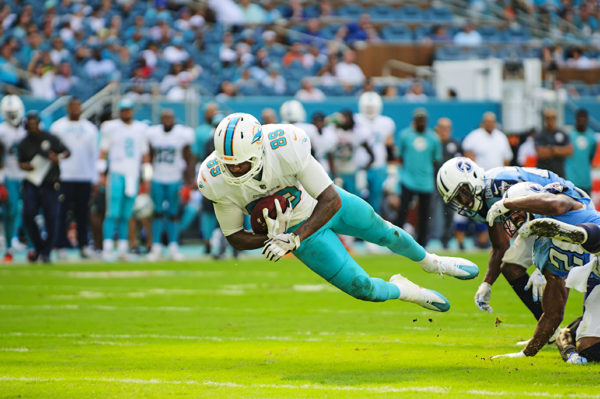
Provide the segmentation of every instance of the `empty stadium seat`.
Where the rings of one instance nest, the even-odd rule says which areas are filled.
[[[383,28],[381,32],[381,35],[384,40],[392,42],[409,42],[413,40],[413,35],[412,31],[403,25],[395,24],[391,24],[393,25],[388,25]]]
[[[368,13],[373,21],[386,21],[394,19],[394,10],[389,5],[385,4],[376,4],[368,9]]]
[[[408,5],[403,7],[396,10],[395,16],[398,20],[406,22],[416,22],[420,21],[424,19],[423,13],[421,9],[415,6]]]
[[[423,16],[425,20],[435,23],[445,23],[452,22],[453,18],[453,15],[451,11],[445,7],[431,7],[424,11]]]
[[[341,17],[351,18],[353,19],[357,19],[359,18],[361,14],[365,12],[365,9],[361,6],[354,4],[347,4],[340,6],[337,10],[337,15]]]

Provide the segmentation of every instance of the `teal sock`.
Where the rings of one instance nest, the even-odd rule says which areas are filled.
[[[184,208],[183,214],[181,220],[180,226],[181,230],[186,230],[196,217],[198,213],[198,208],[194,206],[187,204]]]
[[[119,240],[127,240],[129,239],[128,234],[128,220],[122,218],[118,220],[118,236]]]
[[[114,238],[115,228],[115,219],[111,217],[105,217],[103,224],[103,238],[106,239],[112,239]]]
[[[166,228],[167,232],[168,240],[169,243],[176,242],[174,243],[178,242],[178,221],[169,219],[166,223]]]
[[[161,241],[162,234],[163,230],[164,222],[162,215],[160,216],[156,215],[152,222],[152,229],[153,243],[160,243]]]

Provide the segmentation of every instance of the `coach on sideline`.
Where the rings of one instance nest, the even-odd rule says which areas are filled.
[[[34,251],[28,254],[29,262],[35,262],[40,258],[45,263],[50,263],[50,252],[54,244],[58,207],[58,195],[60,187],[59,179],[60,175],[59,159],[69,157],[69,152],[62,142],[55,136],[40,129],[40,120],[37,111],[29,111],[26,117],[25,126],[28,135],[19,143],[18,150],[19,167],[27,172],[22,185],[23,211],[23,220],[29,236],[34,246]],[[42,239],[39,227],[34,219],[42,208],[46,232],[46,238]]]
[[[98,182],[98,174],[96,170],[96,161],[99,155],[98,142],[98,128],[88,120],[80,118],[81,112],[81,101],[77,98],[72,98],[67,105],[67,115],[53,123],[50,128],[50,132],[56,136],[64,143],[68,143],[71,154],[69,158],[60,161],[60,187],[62,198],[60,203],[56,244],[58,249],[57,253],[58,259],[64,259],[66,255],[66,249],[70,246],[67,236],[68,225],[67,218],[67,212],[72,209],[77,227],[77,242],[81,257],[86,258],[91,255],[88,246],[89,204],[92,185]]]

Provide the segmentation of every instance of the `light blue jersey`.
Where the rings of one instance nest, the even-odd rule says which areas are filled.
[[[472,218],[475,220],[485,222],[487,213],[491,206],[503,197],[505,192],[513,185],[522,182],[528,182],[540,184],[542,186],[546,186],[553,183],[558,183],[567,189],[563,193],[577,199],[585,197],[585,193],[575,187],[571,182],[564,179],[552,172],[543,169],[524,167],[514,167],[501,167],[490,169],[484,173],[484,179],[485,185],[484,194],[485,204],[477,215]]]
[[[542,271],[547,270],[561,278],[566,276],[573,267],[578,266],[582,266],[589,262],[591,255],[580,246],[548,238],[540,238],[535,240],[534,249],[534,262]],[[590,199],[588,198],[581,198],[577,192],[562,192],[584,205],[584,209],[573,210],[563,214],[555,216],[549,215],[535,215],[535,218],[552,218],[573,225],[577,225],[583,223],[591,223],[600,224],[600,213],[596,211]],[[593,274],[593,277],[600,278],[600,276]]]

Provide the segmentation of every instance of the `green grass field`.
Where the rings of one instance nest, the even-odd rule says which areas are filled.
[[[424,286],[441,291],[453,305],[448,313],[431,312],[412,304],[397,301],[366,303],[354,299],[328,285],[295,259],[271,263],[261,260],[175,263],[93,264],[57,266],[0,266],[0,398],[133,398],[332,397],[442,397],[446,398],[489,397],[598,397],[600,366],[574,366],[563,363],[554,345],[545,347],[535,358],[488,360],[491,355],[521,350],[514,343],[530,337],[536,324],[502,278],[493,288],[493,315],[478,311],[472,299],[482,276],[467,282],[424,273],[417,265],[400,257],[381,256],[357,258],[371,275],[386,278],[398,272]],[[572,291],[563,325],[581,313],[582,295]],[[482,253],[470,256],[484,271],[488,256]]]

